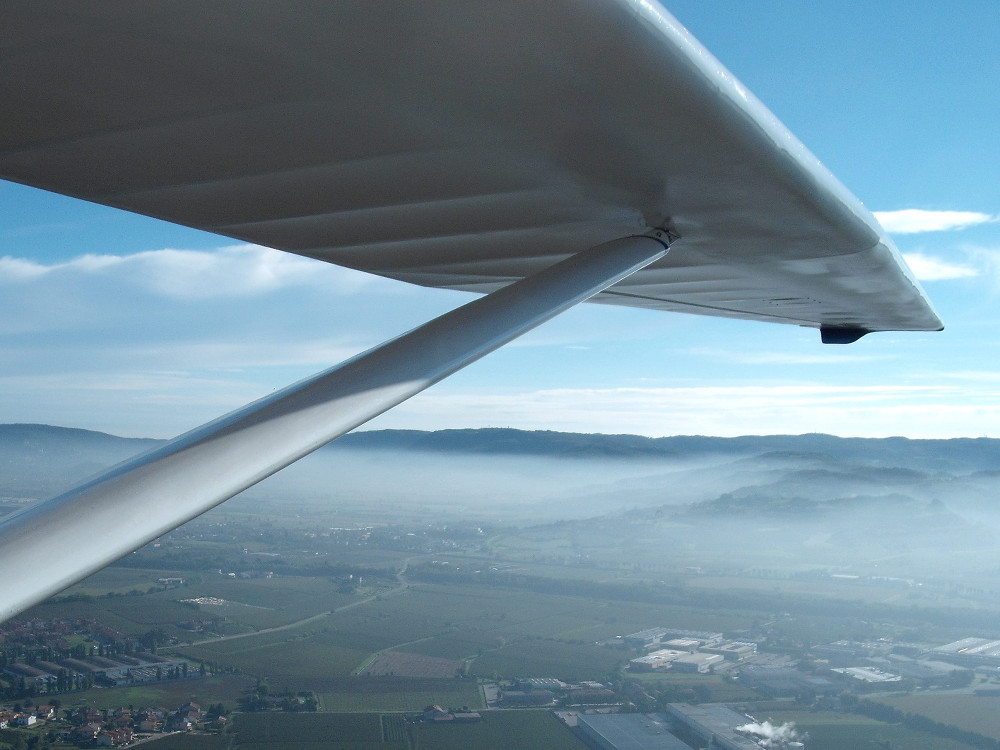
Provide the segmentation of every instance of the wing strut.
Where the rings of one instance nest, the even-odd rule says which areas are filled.
[[[435,383],[545,321],[659,259],[667,252],[667,233],[655,232],[616,240],[587,250],[453,311],[365,353],[187,433],[154,450],[127,461],[67,493],[35,505],[0,523],[0,570],[11,585],[0,587],[0,622],[11,617],[218,504]]]

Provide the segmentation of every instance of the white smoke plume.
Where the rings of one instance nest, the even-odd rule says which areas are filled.
[[[800,740],[800,734],[796,731],[794,722],[789,722],[776,727],[769,720],[761,723],[753,722],[737,727],[736,731],[760,737],[759,744],[765,748],[781,748],[786,743]]]

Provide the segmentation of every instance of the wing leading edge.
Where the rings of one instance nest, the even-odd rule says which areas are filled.
[[[638,1],[518,3],[466,2],[160,3],[54,6],[14,0],[4,5],[0,89],[7,110],[0,129],[0,174],[8,179],[417,284],[488,292],[532,274],[580,250],[657,226],[679,236],[668,256],[593,298],[599,302],[811,326],[825,330],[824,340],[843,341],[872,330],[939,330],[942,324],[886,234],[863,206],[748,92],[663,9]]]

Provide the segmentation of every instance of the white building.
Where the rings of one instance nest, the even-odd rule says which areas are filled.
[[[639,672],[646,672],[667,667],[673,661],[682,656],[686,655],[686,652],[670,649],[660,649],[644,656],[630,660],[629,670]]]
[[[724,661],[724,657],[718,654],[698,653],[682,655],[672,661],[671,665],[674,670],[679,672],[702,673],[708,673],[713,665],[720,663]]]

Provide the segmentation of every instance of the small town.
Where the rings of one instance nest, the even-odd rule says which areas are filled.
[[[756,641],[726,638],[723,633],[657,626],[605,640],[598,646],[635,654],[615,679],[567,681],[553,676],[528,676],[497,680],[480,679],[481,705],[455,707],[430,704],[421,712],[403,712],[399,717],[407,724],[459,725],[482,722],[485,711],[547,710],[583,741],[604,750],[644,747],[687,749],[708,746],[731,750],[765,747],[789,749],[808,747],[808,735],[797,731],[794,724],[756,720],[754,712],[778,706],[843,711],[874,710],[866,695],[971,688],[976,695],[1000,695],[1000,640],[970,637],[939,645],[879,640],[862,642],[846,640],[813,646],[800,658],[760,650]],[[0,628],[3,695],[10,700],[0,707],[0,730],[17,729],[25,733],[13,735],[13,746],[121,747],[181,733],[217,735],[225,731],[234,714],[317,712],[319,702],[311,691],[276,693],[259,680],[232,704],[214,703],[204,707],[193,698],[176,707],[132,705],[100,708],[75,695],[136,685],[174,683],[197,696],[200,681],[211,673],[206,664],[158,655],[156,630],[132,639],[92,619],[10,622]],[[716,679],[758,695],[755,700],[714,702]],[[658,678],[684,674],[695,678],[680,692]],[[388,651],[389,663],[405,677],[408,661],[399,661],[404,652]],[[359,672],[359,678],[371,679],[378,657]],[[424,670],[435,661],[427,656],[419,666]],[[713,678],[699,686],[697,675]]]

